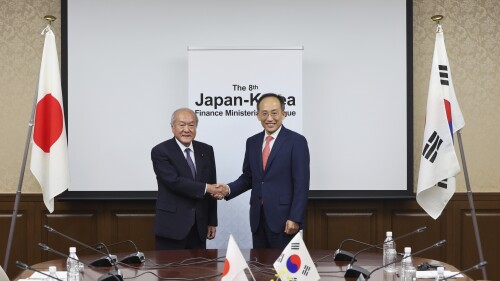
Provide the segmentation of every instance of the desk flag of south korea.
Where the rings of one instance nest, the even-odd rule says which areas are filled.
[[[64,117],[61,83],[58,58],[56,46],[55,36],[49,25],[44,29],[45,39],[42,57],[39,80],[37,101],[33,132],[30,169],[40,184],[43,194],[43,201],[51,214],[54,210],[54,198],[69,187],[69,171],[67,145],[66,131]]]
[[[249,281],[244,270],[249,267],[239,248],[231,233],[229,239],[228,244],[222,277],[221,281]]]
[[[280,280],[303,281],[315,281],[320,279],[319,275],[312,259],[302,238],[302,233],[299,231],[286,247],[273,265]]]
[[[455,176],[460,172],[460,166],[454,148],[454,133],[464,127],[464,120],[456,98],[446,51],[442,27],[438,24],[430,78],[423,141],[423,147],[421,156],[417,190],[417,202],[432,218],[437,219],[455,192],[456,186]]]

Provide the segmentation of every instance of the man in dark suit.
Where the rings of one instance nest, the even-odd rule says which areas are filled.
[[[280,95],[269,93],[263,95],[257,102],[258,118],[265,130],[247,139],[242,174],[237,180],[224,186],[228,189],[226,199],[231,199],[246,191],[251,189],[250,207],[250,223],[254,248],[284,248],[298,231],[303,228],[304,219],[307,205],[310,176],[309,164],[310,160],[308,145],[305,137],[282,126],[282,122],[286,116],[284,98]]]
[[[217,201],[209,194],[216,194],[218,190],[216,186],[216,170],[214,154],[212,146],[194,140],[198,123],[198,118],[192,110],[182,107],[174,112],[171,119],[171,126],[174,138],[163,142],[154,147],[151,152],[152,162],[158,185],[158,196],[156,204],[156,213],[154,225],[155,241],[157,250],[174,249],[206,249],[206,239],[212,239],[216,236],[217,216]]]

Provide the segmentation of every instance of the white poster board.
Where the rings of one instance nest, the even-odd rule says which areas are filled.
[[[256,102],[260,95],[270,92],[281,94],[286,98],[285,110],[288,115],[283,122],[285,127],[301,133],[303,113],[302,106],[302,48],[237,49],[209,48],[198,48],[190,47],[188,53],[189,107],[197,113],[199,120],[196,139],[214,146],[218,182],[227,183],[235,180],[241,175],[246,139],[264,129],[257,118]],[[249,191],[230,201],[220,201],[218,205],[218,217],[219,225],[215,239],[206,245],[210,248],[226,248],[228,239],[231,232],[241,248],[251,248],[252,244],[249,223]]]

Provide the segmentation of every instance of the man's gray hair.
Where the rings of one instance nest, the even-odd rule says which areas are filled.
[[[171,123],[170,123],[172,127],[173,127],[176,120],[176,114],[181,111],[187,111],[191,113],[195,118],[196,126],[198,125],[198,117],[194,111],[188,108],[179,108],[172,113],[171,118]]]

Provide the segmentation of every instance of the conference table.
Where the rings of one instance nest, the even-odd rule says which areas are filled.
[[[119,269],[123,275],[123,280],[221,280],[226,252],[226,249],[208,249],[206,250],[183,250],[149,251],[144,252],[146,260],[143,264],[118,264]],[[242,249],[241,251],[247,262],[256,281],[278,280],[272,265],[282,252],[272,249],[256,249],[248,250]],[[357,278],[346,278],[344,275],[349,261],[333,261],[333,250],[309,250],[310,254],[317,267],[321,280],[357,280]],[[357,258],[356,265],[371,271],[381,266],[382,258],[381,253],[361,253]],[[83,275],[85,280],[97,280],[115,268],[109,267],[96,267],[86,266]],[[55,265],[60,272],[65,270],[66,258],[42,262],[31,266],[39,271],[48,271],[48,266]],[[370,280],[399,281],[399,277],[394,274],[387,273],[382,269],[371,273]],[[432,264],[442,264],[448,271],[460,271],[453,266],[439,261],[417,257],[413,257],[413,261],[416,266],[424,262]],[[79,257],[82,262],[88,264],[99,257],[90,255]],[[28,278],[33,272],[25,269],[15,280]],[[458,281],[470,281],[474,280],[464,275],[465,277],[454,279]],[[119,260],[130,253],[117,254]],[[286,277],[279,280],[285,281]]]

